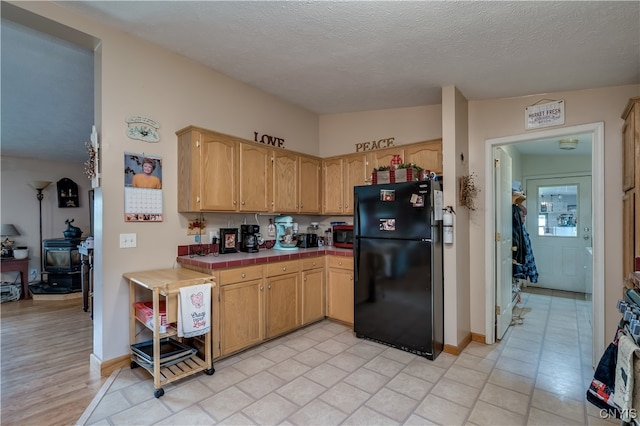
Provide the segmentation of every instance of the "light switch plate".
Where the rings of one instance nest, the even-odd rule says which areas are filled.
[[[130,233],[126,234],[120,234],[120,248],[135,248],[137,243],[136,238],[136,234],[134,233]]]

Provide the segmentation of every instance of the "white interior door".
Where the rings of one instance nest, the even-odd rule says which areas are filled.
[[[496,265],[496,338],[501,340],[512,321],[513,302],[512,291],[512,203],[511,195],[512,183],[512,159],[504,150],[498,147],[494,150],[494,155],[496,215],[495,229],[497,234],[495,239]]]
[[[527,199],[526,204],[528,211],[526,223],[530,238],[539,278],[536,285],[545,288],[576,292],[592,293],[590,276],[585,276],[585,266],[588,262],[587,248],[592,246],[592,237],[591,176],[578,176],[573,177],[534,179],[527,180]]]

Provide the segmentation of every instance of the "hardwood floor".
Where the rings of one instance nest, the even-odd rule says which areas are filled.
[[[41,301],[25,300],[3,303],[0,307],[0,352],[1,360],[0,369],[1,413],[0,422],[4,425],[64,425],[75,424],[107,378],[90,369],[89,358],[92,351],[92,340],[93,324],[89,313],[84,312],[78,299],[61,301]]]

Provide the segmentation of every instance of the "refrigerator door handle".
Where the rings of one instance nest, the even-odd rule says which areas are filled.
[[[354,249],[354,283],[358,282],[359,278],[360,256],[359,257],[360,247],[360,240],[358,236],[360,235],[360,218],[359,214],[360,208],[359,198],[357,192],[354,188],[354,197],[353,201],[354,209]]]
[[[360,257],[359,255],[360,247],[360,238],[356,237],[354,237],[355,241],[354,242],[354,283],[358,282],[359,280]]]
[[[360,207],[359,198],[357,193],[354,188],[354,197],[353,201],[354,209],[354,237],[358,235],[360,235],[360,229],[359,231],[360,225],[359,215]]]

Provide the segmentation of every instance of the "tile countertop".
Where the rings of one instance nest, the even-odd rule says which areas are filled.
[[[242,252],[222,254],[217,255],[209,254],[203,256],[197,255],[185,255],[177,257],[177,262],[183,266],[187,265],[207,269],[219,269],[235,267],[247,265],[262,264],[325,255],[335,255],[349,257],[353,257],[353,250],[331,247],[323,247],[321,248],[300,248],[294,251],[271,249],[260,250],[258,253],[248,253]]]

